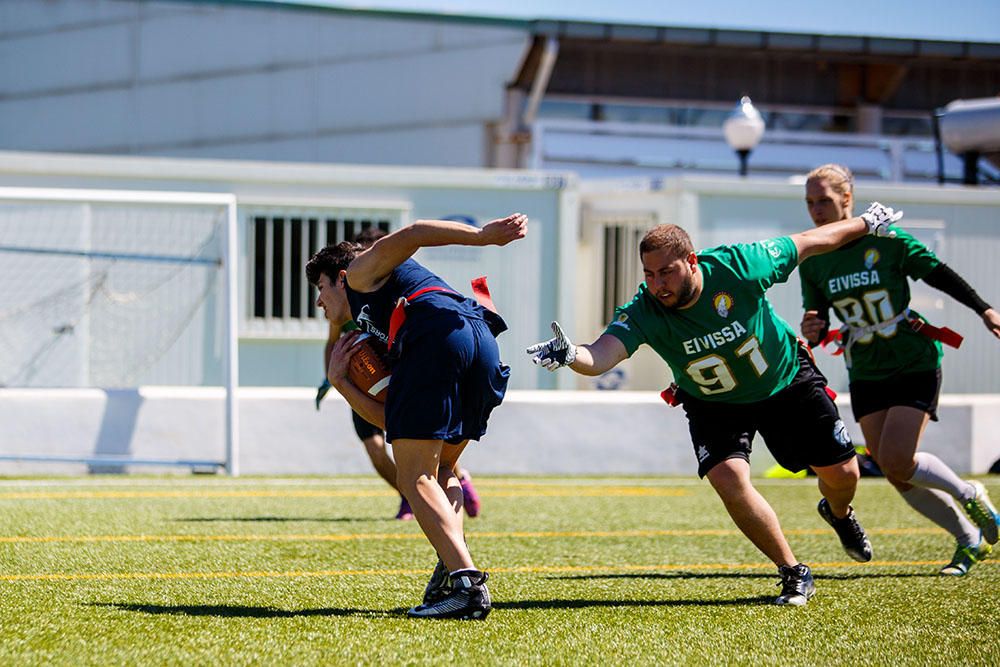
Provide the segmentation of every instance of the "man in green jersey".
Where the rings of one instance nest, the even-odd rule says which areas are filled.
[[[803,336],[814,346],[827,336],[831,307],[844,325],[839,335],[849,373],[852,411],[864,434],[867,447],[887,478],[911,507],[950,533],[958,542],[952,560],[939,571],[944,576],[964,576],[975,563],[987,557],[998,540],[999,516],[981,482],[962,479],[936,455],[917,451],[921,436],[929,420],[937,420],[936,410],[941,383],[942,340],[954,333],[927,325],[918,313],[909,308],[910,290],[908,279],[922,280],[976,311],[992,335],[1000,337],[1000,316],[959,276],[913,236],[900,229],[897,239],[864,238],[850,243],[832,253],[811,258],[801,264],[800,275],[805,313],[802,323]],[[813,170],[806,178],[806,203],[813,221],[820,228],[850,217],[853,201],[853,179],[848,167],[829,163]]]
[[[816,590],[810,570],[794,556],[772,508],[751,484],[749,458],[753,436],[759,431],[778,462],[790,471],[812,468],[817,474],[825,508],[846,551],[859,562],[872,559],[871,546],[850,505],[859,476],[854,448],[821,376],[789,325],[776,315],[764,295],[768,286],[786,280],[799,262],[812,255],[830,251],[865,234],[892,235],[889,226],[903,215],[874,203],[863,216],[790,236],[753,243],[714,247],[696,254],[687,232],[675,225],[660,225],[647,232],[639,248],[645,279],[632,301],[616,309],[614,319],[599,338],[589,345],[574,346],[556,322],[552,325],[555,337],[527,348],[536,363],[552,370],[566,365],[585,376],[602,374],[633,354],[641,344],[648,344],[669,364],[678,387],[677,398],[686,410],[700,476],[707,477],[739,529],[778,567],[783,587],[776,604],[804,605]]]

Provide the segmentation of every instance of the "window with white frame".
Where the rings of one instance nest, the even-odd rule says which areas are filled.
[[[637,215],[603,221],[604,278],[603,283],[602,315],[605,322],[610,321],[616,307],[625,304],[635,295],[637,287],[644,279],[638,248],[643,236],[656,222],[654,215]]]
[[[247,227],[248,298],[246,320],[256,331],[266,330],[268,323],[302,323],[323,318],[323,313],[315,305],[316,292],[306,279],[305,266],[311,255],[325,246],[352,239],[371,226],[389,232],[402,225],[404,211],[388,209],[343,208],[339,209],[251,208],[244,207],[244,217]]]

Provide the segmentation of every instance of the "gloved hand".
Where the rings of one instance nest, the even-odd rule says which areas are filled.
[[[316,410],[319,411],[321,402],[326,395],[330,391],[331,387],[330,382],[326,379],[324,379],[323,383],[318,387],[316,396],[315,401]]]
[[[903,211],[896,211],[877,202],[873,202],[864,213],[860,216],[865,222],[868,228],[868,233],[873,236],[895,238],[896,234],[889,226],[899,220],[903,217]]]
[[[533,355],[532,360],[536,365],[540,365],[550,371],[554,371],[558,368],[572,364],[576,357],[576,347],[566,336],[558,322],[553,321],[551,327],[556,337],[530,346],[526,350],[527,354]]]

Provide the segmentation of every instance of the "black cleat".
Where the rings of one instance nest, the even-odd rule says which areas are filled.
[[[774,604],[779,605],[802,606],[806,605],[809,599],[814,596],[816,590],[814,580],[809,567],[802,563],[792,566],[779,566],[778,570],[782,580],[780,584],[782,589],[780,595],[775,599]]]
[[[416,618],[474,620],[484,620],[492,608],[489,592],[486,585],[488,573],[469,569],[458,571],[449,577],[451,581],[451,590],[446,596],[431,604],[422,604],[408,610],[408,616]]]
[[[833,514],[827,499],[823,498],[819,503],[817,509],[820,515],[828,524],[832,526],[837,534],[846,553],[855,560],[861,562],[871,561],[873,553],[871,544],[863,528],[857,520],[853,508],[849,508],[848,515],[843,518],[836,518]]]
[[[452,589],[449,573],[442,560],[439,558],[434,570],[424,592],[422,606],[429,606],[439,601],[451,593]]]

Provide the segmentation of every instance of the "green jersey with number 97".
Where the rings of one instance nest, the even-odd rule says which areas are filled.
[[[604,331],[622,341],[630,357],[641,344],[647,344],[667,362],[679,387],[696,398],[727,403],[750,403],[765,399],[788,386],[799,369],[796,335],[789,325],[775,314],[764,293],[774,283],[786,281],[797,264],[798,257],[794,242],[787,236],[754,243],[715,247],[698,252],[698,265],[703,275],[703,289],[696,303],[685,309],[666,308],[648,290],[644,282],[630,302],[616,309],[614,319]]]
[[[880,380],[900,372],[916,372],[936,369],[940,364],[942,353],[940,344],[915,331],[904,321],[897,321],[880,328],[875,328],[879,323],[891,321],[909,307],[910,293],[908,278],[921,279],[941,263],[923,243],[901,228],[895,227],[896,238],[863,237],[827,254],[807,258],[800,267],[800,275],[804,309],[825,311],[832,307],[842,323],[865,333],[854,340],[850,347],[849,380]]]

